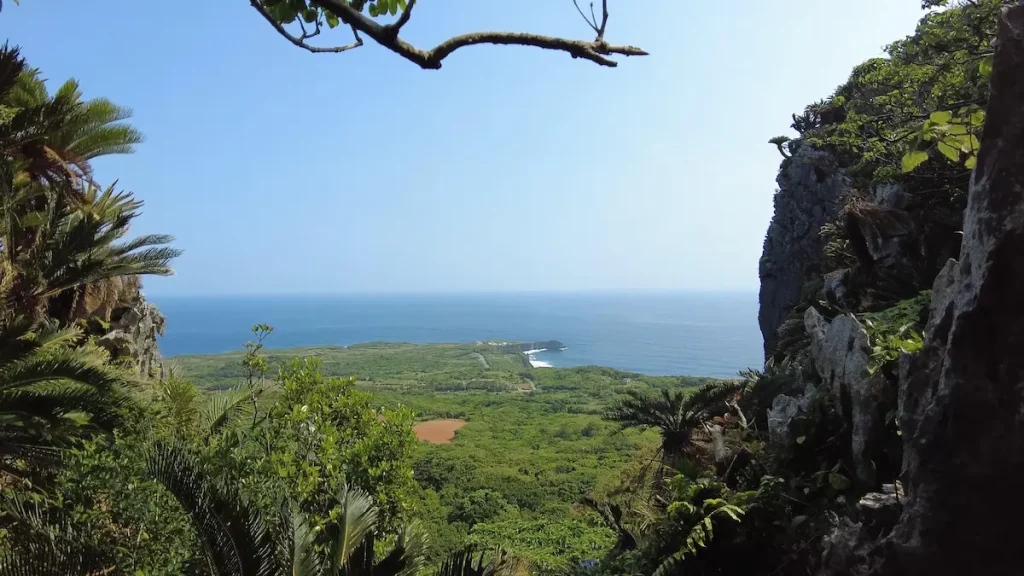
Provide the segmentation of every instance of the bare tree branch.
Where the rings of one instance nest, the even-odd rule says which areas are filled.
[[[605,32],[607,25],[609,14],[607,3],[607,0],[602,0],[602,7],[603,11],[602,22],[597,32],[598,34],[595,42],[603,42]],[[593,8],[593,2],[590,7]],[[595,19],[596,22],[596,16]]]
[[[361,32],[382,46],[425,69],[440,69],[443,60],[453,52],[464,47],[483,44],[529,46],[545,49],[566,52],[574,58],[582,58],[604,66],[615,67],[617,62],[609,58],[610,55],[643,56],[648,52],[634,46],[609,45],[603,38],[608,19],[607,0],[603,0],[603,16],[601,24],[597,25],[596,18],[592,25],[598,35],[594,41],[585,41],[526,33],[506,32],[482,32],[465,34],[448,39],[429,50],[419,49],[398,36],[401,29],[410,19],[416,0],[409,0],[405,9],[395,22],[387,25],[380,24],[343,0],[309,0],[312,4],[337,16],[339,20],[352,28],[357,41],[347,46],[331,48],[313,47],[286,31],[284,26],[273,19],[259,0],[250,0],[251,4],[269,21],[280,34],[294,44],[312,52],[342,52],[362,45]]]
[[[577,0],[573,0],[574,5],[581,16],[594,31],[596,33],[600,32],[598,26],[596,22],[596,18],[593,14],[593,3],[590,4],[592,14],[591,18],[587,18],[587,17],[580,7]]]
[[[276,21],[269,13],[259,0],[250,0],[251,5],[272,25],[279,34],[298,47],[305,49],[313,53],[341,53],[362,46],[363,42],[354,26],[352,28],[355,40],[351,43],[343,46],[325,47],[318,47],[307,44],[305,40],[317,36],[320,32],[320,26],[318,21],[316,30],[312,33],[307,33],[305,28],[300,18],[300,27],[302,31],[301,37],[297,37],[287,31],[282,24]]]

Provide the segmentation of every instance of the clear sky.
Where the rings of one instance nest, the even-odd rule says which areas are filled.
[[[176,262],[177,276],[145,280],[150,295],[203,294],[653,289],[756,290],[758,257],[771,215],[779,153],[766,140],[789,132],[790,114],[829,94],[862,60],[880,55],[883,44],[909,34],[920,15],[920,0],[789,0],[723,2],[687,0],[611,0],[608,39],[646,48],[652,56],[625,60],[614,70],[535,48],[469,47],[447,58],[441,71],[424,71],[371,43],[343,55],[309,54],[281,39],[244,0],[129,1],[7,0],[0,16],[0,30],[54,84],[75,76],[88,97],[104,96],[135,109],[135,123],[148,137],[135,155],[98,161],[98,177],[136,192],[147,204],[135,230],[173,234],[186,253]],[[416,44],[431,45],[454,34],[483,29],[508,29],[586,38],[592,35],[568,0],[422,0],[404,33]]]

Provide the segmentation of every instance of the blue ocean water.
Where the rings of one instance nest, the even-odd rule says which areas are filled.
[[[757,293],[560,293],[542,294],[375,296],[182,297],[152,298],[167,318],[166,334],[159,343],[164,356],[219,353],[241,349],[255,323],[268,323],[275,328],[266,345],[273,348],[320,345],[344,345],[372,341],[427,343],[492,340],[525,341],[557,340],[569,347],[565,351],[537,353],[535,359],[559,367],[597,365],[653,375],[691,375],[730,377],[745,367],[758,367],[762,364],[761,338],[757,323]]]

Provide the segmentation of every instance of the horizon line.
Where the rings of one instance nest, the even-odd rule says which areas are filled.
[[[401,291],[287,292],[210,292],[206,293],[192,292],[178,293],[142,290],[144,296],[158,298],[256,298],[279,297],[385,297],[408,296],[474,296],[515,295],[630,294],[758,294],[758,288],[717,288],[713,289],[683,288],[595,288],[593,289],[535,289],[513,290],[447,290]]]

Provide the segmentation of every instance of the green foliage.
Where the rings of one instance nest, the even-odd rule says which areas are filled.
[[[301,576],[361,576],[365,575],[396,576],[415,573],[422,564],[424,543],[411,529],[403,528],[383,553],[379,553],[375,531],[378,525],[377,512],[369,495],[343,484],[340,488],[330,521],[321,525],[311,524],[305,516],[286,504],[277,523],[269,523],[241,499],[231,484],[217,484],[203,470],[199,460],[182,448],[157,445],[149,459],[148,470],[177,499],[188,515],[203,545],[203,555],[209,566],[218,574],[245,576],[270,576],[290,574]]]
[[[543,573],[555,573],[579,566],[582,562],[599,558],[609,550],[614,542],[612,533],[593,519],[569,516],[561,518],[529,519],[513,517],[491,523],[478,524],[473,528],[468,539],[469,544],[488,549],[501,548],[514,555],[524,558]]]
[[[793,126],[808,144],[836,151],[860,189],[873,182],[899,179],[900,173],[917,168],[923,171],[927,158],[935,158],[923,173],[930,181],[925,184],[933,189],[935,180],[944,179],[949,186],[947,193],[952,194],[965,184],[964,171],[973,166],[984,116],[978,113],[987,101],[991,46],[1002,3],[998,0],[982,0],[975,2],[957,2],[943,10],[929,13],[921,20],[914,35],[891,44],[885,49],[888,57],[870,60],[856,67],[849,80],[828,99],[808,107],[802,115],[794,117]]]
[[[682,536],[682,543],[679,549],[664,560],[654,573],[655,576],[667,575],[686,557],[696,555],[701,548],[706,548],[714,537],[714,526],[716,522],[727,521],[740,522],[745,511],[742,507],[729,502],[730,497],[740,503],[751,499],[757,493],[748,493],[733,495],[723,483],[711,478],[701,478],[693,479],[684,475],[678,475],[670,481],[670,489],[675,497],[667,509],[668,518],[674,524],[673,529]]]
[[[100,431],[110,432],[121,418],[121,409],[130,401],[120,388],[126,378],[116,370],[105,366],[106,354],[94,346],[75,347],[80,334],[77,330],[30,332],[25,322],[0,323],[0,446],[0,475],[10,475],[16,478],[31,478],[35,468],[52,466],[60,460],[60,448],[70,447],[76,439]]]
[[[461,418],[469,421],[451,445],[419,444],[412,454],[412,468],[416,484],[409,497],[408,516],[419,521],[430,538],[429,563],[436,567],[447,555],[464,549],[473,524],[518,519],[522,521],[556,521],[575,514],[575,503],[617,476],[638,450],[656,443],[654,433],[623,432],[600,417],[623,389],[672,389],[707,381],[695,378],[655,378],[598,367],[533,369],[523,361],[524,355],[485,345],[417,345],[377,343],[340,348],[309,348],[285,351],[265,350],[272,371],[289,355],[316,356],[325,375],[344,377],[358,373],[356,388],[370,392],[380,407],[412,410],[420,420],[439,418]],[[204,388],[238,385],[237,368],[240,355],[180,357],[175,361]],[[261,405],[280,401],[281,391],[271,384]],[[481,382],[486,379],[508,384],[486,389],[473,385],[462,387],[462,382]],[[520,383],[532,382],[532,392],[520,391]],[[582,547],[573,553],[581,557],[590,554]],[[608,538],[613,532],[598,527]]]
[[[662,449],[666,458],[677,458],[683,455],[691,443],[694,430],[714,416],[726,412],[726,400],[735,396],[740,389],[740,385],[736,383],[707,383],[696,390],[684,389],[662,389],[656,394],[634,389],[626,390],[627,397],[607,411],[604,418],[619,423],[624,427],[654,428],[660,432],[662,439]]]
[[[911,172],[929,158],[929,152],[937,150],[951,162],[961,164],[969,170],[975,167],[980,147],[980,136],[984,125],[985,111],[976,104],[958,110],[933,112],[928,119],[921,123],[915,133],[913,146],[904,156],[901,162],[902,172]]]
[[[296,22],[300,20],[305,23],[320,26],[336,27],[339,23],[337,16],[331,12],[305,0],[264,0],[263,4],[274,19],[279,22],[284,24]],[[361,12],[365,12],[372,17],[396,16],[399,11],[406,9],[406,0],[349,0],[344,2]]]
[[[861,316],[871,349],[871,362],[868,373],[874,374],[884,368],[893,369],[901,354],[916,352],[924,345],[921,333],[924,323],[924,317],[931,300],[931,291],[924,291],[917,297],[902,301],[891,307],[879,312],[866,313]]]
[[[334,496],[344,483],[360,488],[373,497],[387,526],[404,516],[413,484],[410,457],[415,440],[411,432],[412,414],[407,408],[381,409],[375,406],[372,396],[355,388],[354,379],[325,377],[316,359],[295,360],[282,370],[278,379],[280,390],[274,404],[257,426],[248,431],[235,429],[215,444],[215,451],[230,462],[245,497],[259,501],[264,514],[280,505],[280,498],[286,496],[300,503],[304,510],[309,510],[315,527],[330,520],[334,504]]]
[[[462,523],[470,528],[479,523],[487,522],[504,514],[509,510],[510,504],[500,492],[494,490],[482,489],[470,493],[456,503],[449,517],[449,521]]]

